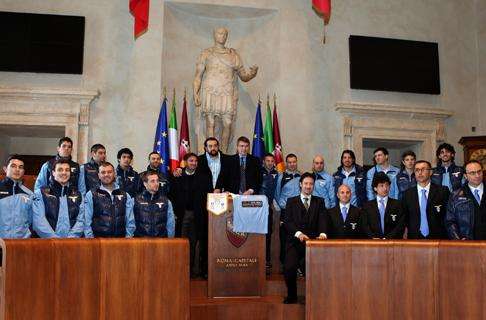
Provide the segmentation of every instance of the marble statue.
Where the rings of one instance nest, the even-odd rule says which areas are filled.
[[[203,50],[198,59],[196,65],[196,71],[193,86],[194,103],[197,111],[205,121],[206,129],[205,136],[202,140],[198,138],[198,150],[202,151],[201,141],[208,137],[215,136],[215,125],[217,120],[220,120],[222,124],[222,133],[220,139],[220,150],[226,153],[232,132],[232,125],[236,118],[237,105],[238,101],[238,76],[243,82],[248,82],[256,76],[258,70],[258,66],[254,66],[250,67],[249,71],[245,70],[243,63],[239,55],[235,49],[224,47],[228,37],[228,30],[225,28],[218,28],[213,31],[214,41],[214,46]],[[198,135],[204,134],[200,129]]]

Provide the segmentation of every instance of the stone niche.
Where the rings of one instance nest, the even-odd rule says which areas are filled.
[[[14,126],[20,131],[23,125],[31,131],[38,127],[40,133],[47,128],[60,128],[55,132],[61,132],[72,139],[75,147],[72,154],[74,160],[83,159],[87,159],[88,151],[89,115],[92,103],[99,95],[99,91],[87,91],[63,89],[17,88],[12,88],[0,87],[0,126]]]
[[[192,149],[196,150],[196,138],[195,133],[198,129],[205,131],[204,124],[196,120],[197,116],[194,109],[193,102],[192,85],[194,78],[196,60],[203,49],[213,46],[213,29],[219,27],[225,27],[229,29],[229,35],[226,45],[237,50],[242,58],[246,68],[254,64],[259,66],[258,76],[249,82],[239,85],[239,100],[236,123],[234,124],[233,137],[242,135],[251,136],[253,132],[253,128],[256,106],[259,95],[264,101],[267,93],[272,94],[279,91],[277,81],[280,72],[279,57],[280,22],[279,11],[273,8],[263,7],[259,8],[224,5],[190,3],[174,1],[164,1],[162,65],[162,81],[161,88],[166,87],[170,101],[172,96],[172,88],[177,89],[177,119],[181,118],[183,90],[187,89],[187,95],[191,145]],[[233,147],[234,143],[230,142],[230,151]],[[203,143],[199,140],[198,145]]]
[[[424,159],[434,163],[436,146],[445,140],[446,136],[444,121],[453,115],[451,111],[435,108],[430,108],[419,106],[403,106],[371,103],[337,102],[335,110],[342,114],[343,128],[343,148],[354,150],[358,163],[363,163],[364,157],[364,147],[371,141],[385,142],[387,146],[415,145],[415,149],[418,159]]]

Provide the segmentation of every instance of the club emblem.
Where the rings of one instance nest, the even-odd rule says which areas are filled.
[[[361,177],[359,177],[355,179],[359,182],[360,182],[364,179]]]
[[[132,183],[134,179],[134,178],[135,177],[128,177],[128,181],[129,179]]]
[[[237,248],[241,247],[246,241],[248,237],[247,233],[234,232],[233,229],[233,216],[229,211],[226,220],[226,234],[228,239],[231,244]]]
[[[208,193],[207,210],[210,212],[215,215],[220,215],[225,212],[227,211],[228,207],[227,195],[223,193],[210,193],[209,195]]]
[[[71,169],[71,173],[75,173],[76,172],[76,168],[72,167]]]
[[[353,230],[355,230],[357,225],[357,223],[350,223],[352,231]]]
[[[442,205],[438,205],[434,206],[436,210],[437,213],[439,213]]]
[[[79,196],[70,196],[67,198],[71,199],[72,202],[75,203],[78,197]]]
[[[117,195],[118,200],[121,201],[123,199],[123,195]]]
[[[156,203],[160,209],[161,208],[163,207],[161,206],[165,204],[162,202],[158,203]]]
[[[272,177],[275,179],[277,175],[278,174],[272,174]]]
[[[395,222],[396,220],[397,214],[391,214],[392,221]]]
[[[453,172],[452,175],[457,178],[459,177],[460,173],[461,172]]]
[[[22,199],[24,203],[28,203],[29,199],[27,196],[21,196]]]

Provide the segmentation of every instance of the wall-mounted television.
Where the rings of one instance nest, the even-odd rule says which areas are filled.
[[[349,40],[350,80],[352,89],[378,90],[430,94],[440,94],[440,83],[439,60],[438,43],[395,39],[350,35]]]
[[[6,12],[0,11],[0,28],[1,32],[0,41],[0,71],[48,73],[83,74],[83,60],[85,25],[85,18],[81,16],[75,16]]]

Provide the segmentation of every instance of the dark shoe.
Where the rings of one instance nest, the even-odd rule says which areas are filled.
[[[296,304],[298,302],[297,297],[286,297],[283,301],[284,304]]]

